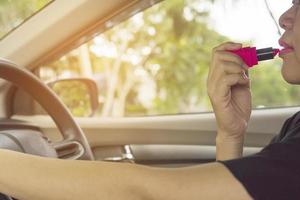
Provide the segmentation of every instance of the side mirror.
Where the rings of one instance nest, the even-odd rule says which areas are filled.
[[[91,79],[85,78],[68,78],[64,79],[60,79],[55,81],[48,82],[47,85],[58,95],[74,116],[81,117],[93,116],[98,108],[99,103],[98,100],[98,90],[96,82]]]

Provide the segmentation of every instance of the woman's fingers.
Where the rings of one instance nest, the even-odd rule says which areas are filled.
[[[224,51],[218,50],[219,51],[215,51],[215,53],[213,55],[213,60],[218,61],[225,61],[235,63],[239,65],[239,66],[245,70],[248,70],[248,67],[241,58],[237,55],[233,53],[228,51]],[[216,67],[219,67],[215,65],[213,65]]]
[[[250,80],[243,75],[245,74],[228,74],[230,75],[226,75],[220,80],[220,84],[217,84],[221,87],[220,88],[224,87],[224,90],[226,87],[226,89],[230,88],[230,87],[238,84],[243,85],[247,84],[249,81]]]
[[[241,44],[228,42],[218,46],[218,47],[214,48],[212,57],[212,61],[210,66],[208,79],[207,84],[209,96],[213,99],[226,96],[231,91],[231,87],[238,84],[247,86],[247,83],[249,86],[249,80],[246,74],[248,71],[248,67],[240,57],[229,51],[230,50],[236,50],[242,47]]]
[[[242,48],[242,44],[239,43],[227,42],[225,43],[224,43],[214,48],[213,47],[213,52],[220,50],[236,50]]]
[[[219,69],[217,70],[221,72],[219,73],[225,74],[223,73],[230,74],[240,74],[245,73],[245,69],[238,64],[237,64],[233,62],[227,61],[223,61],[223,63],[222,61],[218,67]]]
[[[241,73],[248,70],[248,67],[241,58],[237,55],[231,52],[228,51],[231,50],[236,50],[242,47],[241,44],[240,44],[228,42],[223,44],[222,44],[217,47],[215,47],[213,51],[211,64],[210,66],[208,78],[209,80],[214,79],[211,81],[218,79],[222,76],[223,73],[229,73],[227,74],[234,73]]]
[[[238,64],[233,62],[227,61],[217,61],[216,66],[213,67],[211,67],[215,69],[210,69],[210,72],[208,78],[208,84],[214,83],[226,74],[241,74],[245,75],[247,72],[247,70],[246,70]]]
[[[218,98],[221,98],[226,97],[230,91],[232,86],[237,85],[245,85],[245,86],[249,85],[249,81],[250,81],[246,74],[243,71],[242,73],[238,73],[226,74],[221,75],[219,79],[209,82],[208,89],[208,94],[212,101],[215,102],[220,102],[221,99]]]

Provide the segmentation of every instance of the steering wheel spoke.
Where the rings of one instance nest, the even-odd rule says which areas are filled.
[[[52,144],[56,151],[58,156],[58,158],[65,159],[73,160],[78,159],[84,155],[84,148],[82,144],[77,141],[71,140],[64,140],[64,141],[53,143]]]

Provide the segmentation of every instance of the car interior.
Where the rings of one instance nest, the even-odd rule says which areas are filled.
[[[121,32],[128,20],[134,19],[137,25],[144,16],[154,17],[153,12],[160,12],[175,18],[176,6],[171,6],[170,0],[113,0],[109,1],[87,0],[49,0],[44,2],[43,6],[3,36],[0,41],[0,148],[41,156],[63,159],[93,160],[111,162],[121,162],[171,168],[196,165],[215,161],[217,125],[214,114],[211,109],[197,110],[198,102],[189,107],[183,103],[174,104],[176,108],[170,108],[171,103],[184,98],[189,89],[174,87],[181,91],[177,97],[171,96],[167,103],[157,100],[157,107],[166,112],[147,111],[147,106],[142,107],[140,102],[135,104],[136,100],[152,94],[146,87],[137,89],[125,81],[131,69],[128,65],[138,63],[133,72],[146,80],[144,74],[153,70],[161,70],[155,62],[164,62],[163,52],[153,53],[157,56],[134,60],[135,47],[155,36],[158,45],[162,45],[163,37],[167,32],[162,28],[158,34],[152,29],[148,29],[149,38],[140,39],[138,35],[126,46],[116,50],[117,53],[123,49],[132,49],[133,60],[117,68],[117,61],[111,62],[111,56],[115,51],[97,49],[94,44],[109,45],[101,36],[116,41],[126,37],[126,32]],[[261,150],[279,131],[285,120],[300,109],[296,104],[288,105],[275,104],[268,106],[257,106],[253,109],[244,144],[244,156],[253,154]],[[85,63],[83,48],[94,49],[94,58],[91,69],[85,68],[78,74],[72,71],[63,67],[71,63],[74,55],[81,51],[81,63]],[[126,105],[124,111],[108,108],[113,105],[105,102],[108,98],[121,101],[122,91],[127,91],[123,99]],[[117,85],[113,77],[114,68],[125,73],[118,89],[110,85]],[[111,71],[99,67],[97,75],[91,73],[97,65],[112,67]],[[85,93],[80,96],[86,98],[78,103],[74,101],[76,94],[81,92]],[[186,72],[170,75],[168,88],[172,81]],[[204,88],[205,78],[199,82],[192,82]],[[142,71],[139,67],[144,65],[155,67]],[[117,95],[109,94],[110,89],[115,89]],[[177,0],[172,3],[183,5],[182,0]],[[120,25],[119,31],[108,31]],[[137,26],[127,28],[134,33]],[[156,82],[164,87],[167,82]],[[102,62],[100,54],[108,59]],[[198,96],[204,95],[206,91],[200,91]],[[74,88],[78,89],[73,94],[69,94]],[[3,199],[12,199],[3,194]],[[176,56],[166,55],[175,60]],[[177,62],[170,65],[175,68]],[[179,31],[175,34],[186,34]],[[144,93],[136,94],[143,89]],[[217,45],[221,40],[214,41]],[[168,45],[176,42],[171,40]],[[160,92],[162,99],[165,94]],[[168,77],[162,74],[162,79]],[[186,112],[181,107],[188,108]],[[206,0],[201,2],[215,2]],[[164,12],[163,8],[170,9]],[[108,78],[103,78],[105,73]],[[200,18],[204,16],[198,13]],[[166,22],[165,27],[170,26]],[[199,97],[194,95],[194,99]]]

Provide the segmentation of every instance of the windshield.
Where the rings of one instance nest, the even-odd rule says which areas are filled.
[[[1,39],[7,34],[22,23],[28,18],[40,10],[52,0],[0,0],[0,37]]]

